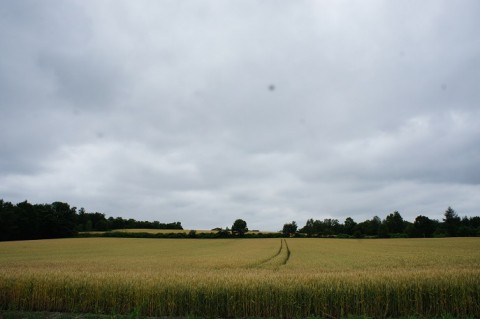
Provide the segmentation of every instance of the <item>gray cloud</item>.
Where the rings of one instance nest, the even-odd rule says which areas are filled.
[[[421,213],[438,219],[449,204],[464,215],[479,215],[480,176],[476,167],[480,157],[479,121],[480,77],[479,4],[475,1],[461,1],[453,5],[446,1],[408,1],[330,2],[302,1],[288,4],[269,1],[230,1],[96,2],[5,1],[0,6],[0,109],[3,120],[0,129],[0,197],[14,202],[26,199],[35,202],[62,200],[111,215],[167,221],[180,220],[186,227],[201,228],[228,226],[238,217],[244,217],[253,229],[277,229],[292,219],[302,225],[307,218],[364,219],[398,210],[409,220]]]

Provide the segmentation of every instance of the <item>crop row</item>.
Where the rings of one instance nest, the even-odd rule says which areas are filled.
[[[478,316],[480,312],[480,286],[479,273],[466,271],[454,276],[446,274],[429,275],[421,274],[409,278],[388,276],[376,279],[339,276],[327,276],[314,278],[289,276],[248,276],[245,272],[237,276],[232,273],[210,278],[189,278],[185,280],[174,278],[167,282],[164,278],[146,278],[140,281],[110,277],[66,277],[62,278],[29,276],[9,277],[4,275],[0,276],[0,303],[5,310],[105,313],[129,313],[136,311],[148,316],[178,316],[193,315],[209,317],[246,317],[253,316],[290,318],[299,316],[318,315],[326,317],[338,317],[350,314],[379,317],[415,315],[430,316],[437,316],[448,313],[457,316]]]

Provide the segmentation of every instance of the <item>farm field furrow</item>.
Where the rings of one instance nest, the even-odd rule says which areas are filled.
[[[180,239],[78,238],[67,239],[8,242],[0,242],[0,309],[9,310],[76,312],[129,314],[135,311],[148,316],[181,316],[192,315],[210,317],[246,317],[250,316],[291,318],[299,316],[317,315],[327,317],[362,315],[379,318],[404,315],[439,316],[445,314],[480,317],[480,238],[357,240],[323,239],[218,239],[212,240]]]

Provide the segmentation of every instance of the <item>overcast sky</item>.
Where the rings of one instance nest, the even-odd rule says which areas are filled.
[[[113,216],[165,222],[180,221],[185,228],[203,229],[230,226],[237,217],[246,220],[250,229],[277,230],[294,219],[302,227],[308,219],[338,218],[342,223],[348,215],[358,222],[398,210],[409,221],[422,214],[439,220],[449,205],[460,215],[480,216],[480,2],[476,0],[374,1],[183,0],[137,1],[44,1],[2,0],[0,4],[0,198],[15,203],[25,200],[34,203],[67,202],[72,205]]]

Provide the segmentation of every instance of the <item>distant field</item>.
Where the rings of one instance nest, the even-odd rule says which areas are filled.
[[[187,234],[193,230],[189,229],[152,229],[135,228],[131,229],[114,229],[107,231],[92,231],[80,232],[80,234],[102,234],[111,232],[134,233],[160,234],[175,234],[182,233]],[[204,233],[207,234],[214,234],[218,232],[217,230],[199,229],[192,229],[198,234]],[[249,234],[256,234],[260,233],[267,234],[280,233],[278,232],[274,232],[268,231],[264,232],[254,231],[250,231]]]
[[[112,232],[134,232],[139,233],[139,232],[156,234],[159,233],[187,233],[191,231],[192,230],[188,230],[182,229],[184,230],[178,229],[115,229],[117,230],[112,230]],[[214,233],[217,231],[207,230],[195,230],[196,232],[201,233]]]
[[[136,312],[150,316],[180,316],[193,315],[209,317],[245,317],[252,316],[293,318],[299,316],[317,315],[331,318],[348,315],[365,315],[379,318],[404,315],[439,316],[447,313],[457,316],[480,317],[480,238],[353,240],[327,239],[227,239],[223,240],[100,238],[78,238],[72,239],[8,242],[0,242],[0,309],[13,310],[106,313],[126,314]]]
[[[186,233],[190,232],[190,230],[174,229],[116,229],[108,231],[111,232],[117,232],[138,233],[147,233],[151,234],[166,233]],[[85,232],[80,232],[82,233],[86,233],[99,234],[107,232],[105,231],[87,231]],[[214,232],[216,231],[206,230],[194,230],[199,233],[203,232],[204,233],[209,233]]]
[[[108,231],[111,232],[117,232],[138,233],[147,233],[151,234],[166,233],[188,233],[192,230],[186,229],[115,229],[113,230]],[[193,230],[197,233],[216,233],[219,231],[213,230]],[[88,233],[99,234],[107,232],[105,231],[93,231],[87,232],[89,231],[81,233]],[[273,232],[268,231],[266,232],[261,232],[264,233],[275,233]],[[255,233],[259,233],[257,232],[252,232]]]

